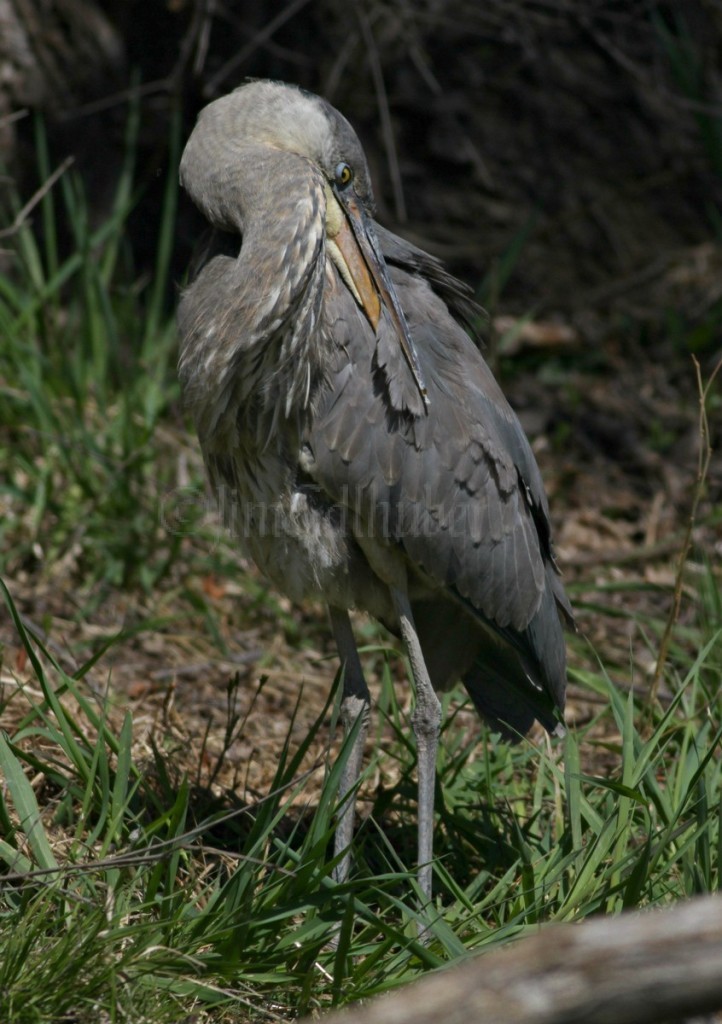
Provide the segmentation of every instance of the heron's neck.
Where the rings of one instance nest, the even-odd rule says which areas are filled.
[[[221,228],[235,227],[244,236],[238,258],[218,257],[208,264],[183,296],[179,313],[181,340],[180,377],[202,438],[225,428],[245,413],[286,417],[309,404],[313,380],[318,376],[320,314],[325,272],[325,199],[322,179],[305,159],[273,150],[271,156],[259,162],[252,193],[218,172],[205,185],[202,207],[210,220]]]

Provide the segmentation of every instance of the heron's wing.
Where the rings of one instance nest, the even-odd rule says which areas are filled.
[[[428,414],[413,418],[390,412],[377,362],[377,350],[398,350],[388,338],[376,341],[367,322],[343,296],[326,307],[336,314],[333,329],[338,354],[327,397],[314,420],[310,442],[315,457],[314,478],[334,499],[348,505],[376,535],[401,544],[410,560],[436,583],[448,587],[499,626],[524,630],[537,610],[545,587],[545,559],[550,557],[547,505],[538,469],[520,425],[478,351],[441,302],[421,280],[395,270],[394,283],[411,328],[430,401]],[[378,331],[393,330],[382,322]]]
[[[473,289],[450,274],[442,261],[388,230],[379,224],[373,223],[384,257],[389,265],[406,270],[409,274],[421,276],[438,296],[444,301],[454,316],[461,322],[477,343],[481,344],[481,331],[487,320],[487,315],[483,308],[475,301]]]
[[[393,351],[392,340],[376,337],[343,288],[327,303],[337,354],[329,372],[329,389],[319,405],[307,438],[314,457],[310,474],[330,498],[350,510],[350,520],[365,546],[376,545],[382,559],[384,546],[403,550],[410,568],[431,586],[451,593],[506,644],[516,649],[537,687],[542,685],[560,706],[563,702],[564,665],[543,665],[545,647],[564,648],[556,608],[557,601],[568,608],[553,567],[547,504],[539,471],[521,427],[476,347],[450,315],[444,304],[421,279],[396,270],[391,273],[413,335],[430,402],[428,414],[414,418],[393,411],[386,392],[389,367],[379,373],[378,350]],[[381,321],[379,333],[393,329]]]

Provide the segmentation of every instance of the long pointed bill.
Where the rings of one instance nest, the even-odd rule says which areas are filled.
[[[371,224],[352,191],[342,193],[334,189],[334,194],[345,215],[334,234],[330,235],[330,240],[340,252],[347,274],[343,267],[339,268],[374,329],[378,326],[382,305],[386,308],[394,325],[399,342],[424,404],[428,409],[429,401],[415,346],[406,319],[391,281],[387,266],[378,246]]]

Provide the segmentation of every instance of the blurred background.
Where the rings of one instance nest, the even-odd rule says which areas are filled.
[[[591,0],[396,0],[350,4],[327,0],[265,3],[213,0],[0,0],[0,131],[5,162],[24,191],[37,173],[30,112],[43,112],[54,159],[72,155],[86,184],[93,218],[101,219],[115,189],[124,151],[129,105],[139,104],[138,160],[144,192],[130,226],[136,258],[149,261],[154,219],[158,217],[171,120],[180,113],[185,138],[200,107],[251,77],[269,77],[299,84],[325,96],[351,119],[369,153],[381,221],[432,249],[478,288],[485,283],[487,300],[521,312],[566,319],[590,341],[632,320],[652,328],[670,325],[699,348],[707,340],[694,332],[718,310],[722,286],[716,245],[722,184],[722,136],[719,119],[722,10],[715,0],[675,2]],[[174,259],[180,275],[186,264],[198,225],[183,207]],[[511,273],[502,264],[523,247]]]

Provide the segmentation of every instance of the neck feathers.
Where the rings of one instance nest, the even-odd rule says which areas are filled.
[[[249,185],[248,176],[216,166],[204,180],[185,183],[193,198],[216,227],[243,234],[239,257],[217,256],[209,261],[181,298],[178,317],[181,346],[179,373],[185,400],[194,416],[201,440],[210,441],[219,430],[225,434],[244,409],[286,417],[308,405],[313,381],[321,368],[314,365],[323,358],[319,346],[325,267],[325,196],[322,176],[307,159],[264,146],[264,152],[246,155],[255,172]]]

